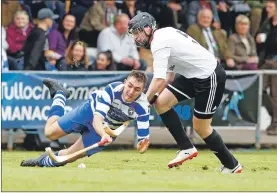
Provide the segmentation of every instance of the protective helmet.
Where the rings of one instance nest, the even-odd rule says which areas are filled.
[[[131,19],[128,24],[128,32],[129,34],[134,36],[140,34],[140,33],[144,33],[145,34],[147,38],[142,41],[138,42],[134,37],[135,41],[135,42],[138,47],[148,47],[149,45],[149,41],[152,35],[152,33],[156,26],[156,21],[154,17],[148,13],[146,12],[142,12],[138,14]],[[149,27],[151,28],[151,32],[150,35],[147,35],[144,29],[145,27]]]

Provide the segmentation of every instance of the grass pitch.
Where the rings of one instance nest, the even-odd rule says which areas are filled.
[[[174,158],[176,151],[163,149],[157,150],[152,149],[141,155],[134,150],[110,151],[103,151],[89,158],[84,158],[75,162],[59,168],[24,168],[19,166],[22,159],[31,158],[39,156],[42,152],[21,152],[17,151],[11,152],[2,152],[2,191],[277,191],[277,150],[256,152],[234,152],[234,154],[239,160],[244,167],[243,173],[234,175],[222,174],[215,170],[220,164],[214,155],[209,151],[200,151],[198,156],[192,160],[185,163],[179,168],[168,169],[167,166],[168,161]],[[81,169],[76,166],[81,163],[86,163],[86,168]]]

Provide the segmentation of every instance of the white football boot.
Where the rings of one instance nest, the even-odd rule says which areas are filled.
[[[242,167],[240,163],[238,163],[238,164],[235,168],[231,169],[227,168],[224,166],[223,165],[220,169],[221,173],[225,174],[232,173],[241,173],[242,171]]]
[[[194,147],[186,150],[182,150],[178,151],[176,156],[173,160],[168,163],[168,167],[170,168],[175,167],[177,167],[187,160],[189,160],[198,155],[198,152],[196,148]]]

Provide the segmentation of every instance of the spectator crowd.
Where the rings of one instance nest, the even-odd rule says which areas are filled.
[[[52,0],[45,1],[41,0],[20,0],[16,1],[2,0],[2,71],[15,70],[39,70],[62,71],[128,71],[134,69],[152,71],[152,56],[150,50],[142,48],[137,48],[127,33],[129,20],[138,13],[146,11],[153,15],[157,21],[157,28],[174,27],[187,33],[213,54],[226,70],[242,70],[277,69],[277,0],[258,0],[254,1],[244,0],[132,0]],[[272,116],[272,123],[267,130],[268,134],[277,134],[277,75],[269,75],[264,77],[264,95],[270,98],[268,109]]]

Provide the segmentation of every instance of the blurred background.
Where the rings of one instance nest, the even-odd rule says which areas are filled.
[[[200,0],[120,0],[116,1],[76,0],[17,0],[1,0],[2,17],[1,42],[1,77],[2,99],[1,114],[2,148],[12,151],[13,149],[40,150],[47,146],[54,148],[63,148],[75,142],[79,134],[71,134],[56,141],[49,141],[44,135],[44,126],[51,103],[50,95],[46,87],[42,85],[42,79],[46,77],[55,78],[72,92],[66,107],[67,112],[82,102],[86,100],[91,92],[104,86],[112,81],[123,81],[131,70],[135,69],[145,71],[151,80],[153,59],[150,50],[136,47],[130,37],[126,35],[128,22],[136,13],[147,11],[156,18],[158,28],[167,27],[172,27],[180,29],[190,35],[204,47],[214,54],[227,71],[226,89],[221,104],[214,117],[213,126],[222,136],[228,146],[242,147],[277,147],[277,0],[258,0],[254,1],[240,0]],[[151,109],[151,142],[153,146],[175,147],[175,141],[162,123],[158,115]],[[193,100],[180,103],[175,108],[182,120],[187,133],[196,145],[204,145],[203,141],[194,132],[190,125],[193,112]],[[135,136],[136,127],[135,123],[116,140],[115,144],[128,146],[132,147]],[[43,9],[50,10],[59,16],[55,19],[45,18],[38,12]]]

